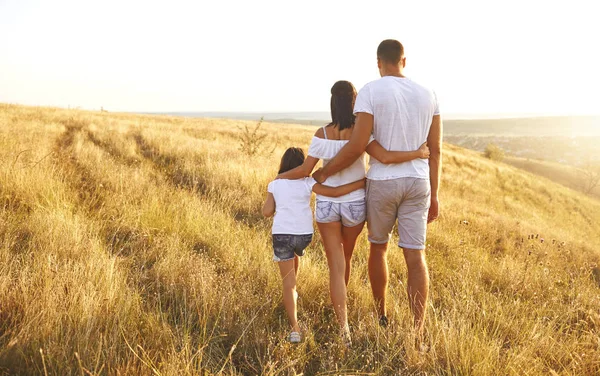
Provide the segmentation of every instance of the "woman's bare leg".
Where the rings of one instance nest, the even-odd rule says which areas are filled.
[[[342,227],[342,239],[344,252],[345,262],[345,285],[348,286],[351,268],[351,260],[358,236],[359,236],[363,229],[365,222],[364,222],[352,227]]]
[[[335,312],[340,326],[344,330],[348,324],[347,314],[346,299],[345,268],[346,264],[344,255],[344,251],[342,243],[342,229],[341,222],[334,222],[330,223],[317,223],[325,250],[329,267],[330,285],[330,293]]]

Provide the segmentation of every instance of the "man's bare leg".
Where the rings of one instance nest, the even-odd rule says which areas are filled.
[[[407,290],[411,311],[414,317],[414,323],[418,336],[422,337],[425,318],[426,318],[427,301],[429,284],[429,276],[428,269],[425,257],[425,250],[404,249],[404,255],[408,272]]]
[[[377,310],[379,316],[386,316],[386,297],[388,278],[388,269],[386,252],[387,248],[387,243],[381,244],[377,244],[371,243],[370,248],[370,253],[368,263],[369,278],[374,299],[376,304]]]

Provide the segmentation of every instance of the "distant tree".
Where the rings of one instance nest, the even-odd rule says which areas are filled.
[[[589,194],[593,192],[596,187],[600,186],[600,163],[594,163],[590,162],[583,166],[580,170],[580,184],[582,189],[584,193]]]
[[[268,133],[261,130],[264,118],[262,116],[257,125],[251,128],[247,125],[238,128],[241,132],[238,136],[240,143],[240,150],[246,155],[250,157],[258,155],[269,155],[273,153],[277,145],[277,142],[268,142]]]
[[[496,161],[502,161],[504,158],[505,154],[503,150],[501,148],[496,145],[492,144],[488,144],[484,152],[485,157]]]

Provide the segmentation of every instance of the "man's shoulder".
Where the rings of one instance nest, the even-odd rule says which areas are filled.
[[[376,79],[371,81],[364,85],[362,89],[361,90],[373,88],[371,87],[377,87],[383,84],[384,83],[383,78]]]
[[[376,92],[381,89],[387,87],[389,84],[383,77],[378,79],[370,81],[361,88],[360,92],[364,92],[371,93]]]
[[[381,77],[381,78],[371,81],[362,88],[372,91],[376,91],[380,90],[389,91],[390,87],[396,88],[400,90],[404,87],[405,88],[409,87],[412,89],[416,89],[420,91],[429,92],[433,93],[433,90],[426,86],[407,77],[403,77],[400,81],[393,78],[387,77]]]
[[[413,79],[408,79],[407,81],[412,87],[428,93],[433,94],[434,92],[431,88],[420,83],[412,80]]]

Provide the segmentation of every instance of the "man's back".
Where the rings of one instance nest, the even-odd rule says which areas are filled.
[[[380,79],[369,83],[358,93],[354,110],[355,113],[364,112],[372,114],[374,118],[373,133],[374,138],[386,149],[392,151],[409,151],[416,150],[427,140],[433,116],[439,114],[438,103],[434,92],[406,78],[391,76],[385,76]],[[367,177],[372,180],[386,180],[407,177],[429,179],[429,165],[427,160],[417,159],[400,164],[391,164],[385,165],[370,157],[370,167]]]

